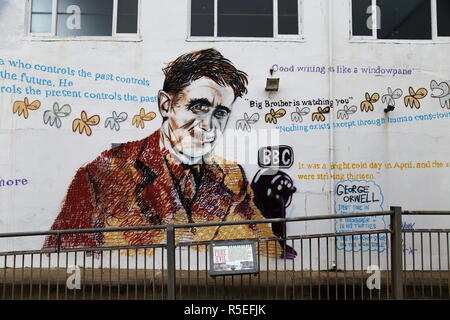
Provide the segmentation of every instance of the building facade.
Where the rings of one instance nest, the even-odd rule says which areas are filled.
[[[279,214],[292,217],[388,210],[392,205],[411,210],[449,210],[450,201],[445,192],[450,188],[450,96],[448,54],[450,50],[449,4],[441,0],[409,1],[291,0],[204,0],[131,1],[113,0],[36,0],[22,1],[0,0],[0,146],[0,233],[49,229],[58,215],[70,184],[78,169],[115,145],[145,138],[161,126],[162,118],[158,108],[158,95],[164,83],[162,68],[182,54],[208,48],[215,48],[248,76],[248,93],[234,102],[226,133],[215,153],[242,165],[248,182],[261,192],[284,187],[275,182],[259,183],[257,177],[264,168],[279,166],[283,180],[297,189]],[[380,229],[389,228],[389,221],[380,217],[360,220],[343,219],[332,222],[294,223],[287,226],[287,235]],[[428,228],[431,224],[449,227],[449,220],[440,216],[431,218],[411,217],[403,221],[408,228]],[[39,249],[43,243],[30,238],[2,242],[0,250]],[[366,250],[369,242],[381,252],[386,248],[385,239],[365,239],[357,250]],[[273,90],[268,83],[271,79],[280,79]],[[336,242],[338,249],[344,250],[345,243]]]

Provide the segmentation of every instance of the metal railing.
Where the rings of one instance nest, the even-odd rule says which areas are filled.
[[[40,237],[54,235],[57,240],[55,248],[44,250],[12,251],[0,253],[0,299],[159,299],[315,299],[338,300],[379,299],[449,299],[450,276],[449,229],[402,229],[402,216],[423,215],[450,215],[450,212],[422,211],[404,211],[399,207],[391,207],[390,211],[353,214],[325,215],[284,219],[275,219],[136,227],[9,233],[0,234],[0,241],[22,240],[28,237]],[[371,230],[354,232],[295,235],[283,238],[253,239],[257,246],[258,271],[257,275],[209,276],[209,246],[212,241],[192,242],[177,242],[176,234],[179,229],[265,224],[272,223],[313,223],[328,220],[375,217],[388,216],[390,224],[388,229]],[[104,233],[131,231],[144,233],[155,230],[165,230],[167,243],[136,246],[116,246],[93,248],[62,248],[61,237],[66,234],[89,233]],[[284,250],[289,245],[298,255],[293,259],[276,252],[276,259],[269,257],[269,247],[279,248],[273,244],[279,242]],[[370,276],[379,277],[374,281],[380,285],[368,288],[368,280]],[[68,283],[73,280],[81,286],[69,287]]]

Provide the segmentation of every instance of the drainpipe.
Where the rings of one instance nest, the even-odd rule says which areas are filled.
[[[330,178],[329,182],[330,204],[330,214],[334,214],[334,180],[330,179],[333,174],[335,170],[331,168],[331,165],[334,161],[335,156],[334,143],[334,114],[335,116],[334,108],[331,108],[329,116],[329,123],[330,127],[329,134],[329,168]],[[328,0],[328,61],[329,67],[333,66],[333,16],[332,18],[333,10],[333,0]],[[333,101],[333,82],[334,74],[330,72],[329,75],[329,95],[330,101]]]
[[[334,214],[334,179],[330,178],[334,176],[335,170],[331,168],[331,164],[335,161],[334,136],[334,116],[335,114],[334,109],[330,105],[329,122],[330,127],[329,134],[329,177],[330,175],[329,184],[329,206],[330,214]],[[333,0],[328,0],[328,63],[329,67],[333,66]],[[333,101],[333,83],[334,73],[329,72],[329,97],[330,101]],[[336,256],[333,261],[337,269],[336,260]],[[332,232],[336,232],[333,224],[332,226]]]

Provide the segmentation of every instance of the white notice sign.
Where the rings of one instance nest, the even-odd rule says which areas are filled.
[[[256,252],[254,242],[244,241],[246,242],[220,242],[211,244],[211,268],[210,274],[214,276],[216,275],[257,273]]]

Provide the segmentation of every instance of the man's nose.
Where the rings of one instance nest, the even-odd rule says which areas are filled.
[[[212,116],[207,116],[203,118],[202,118],[199,125],[201,129],[208,132],[212,130],[213,129]]]

